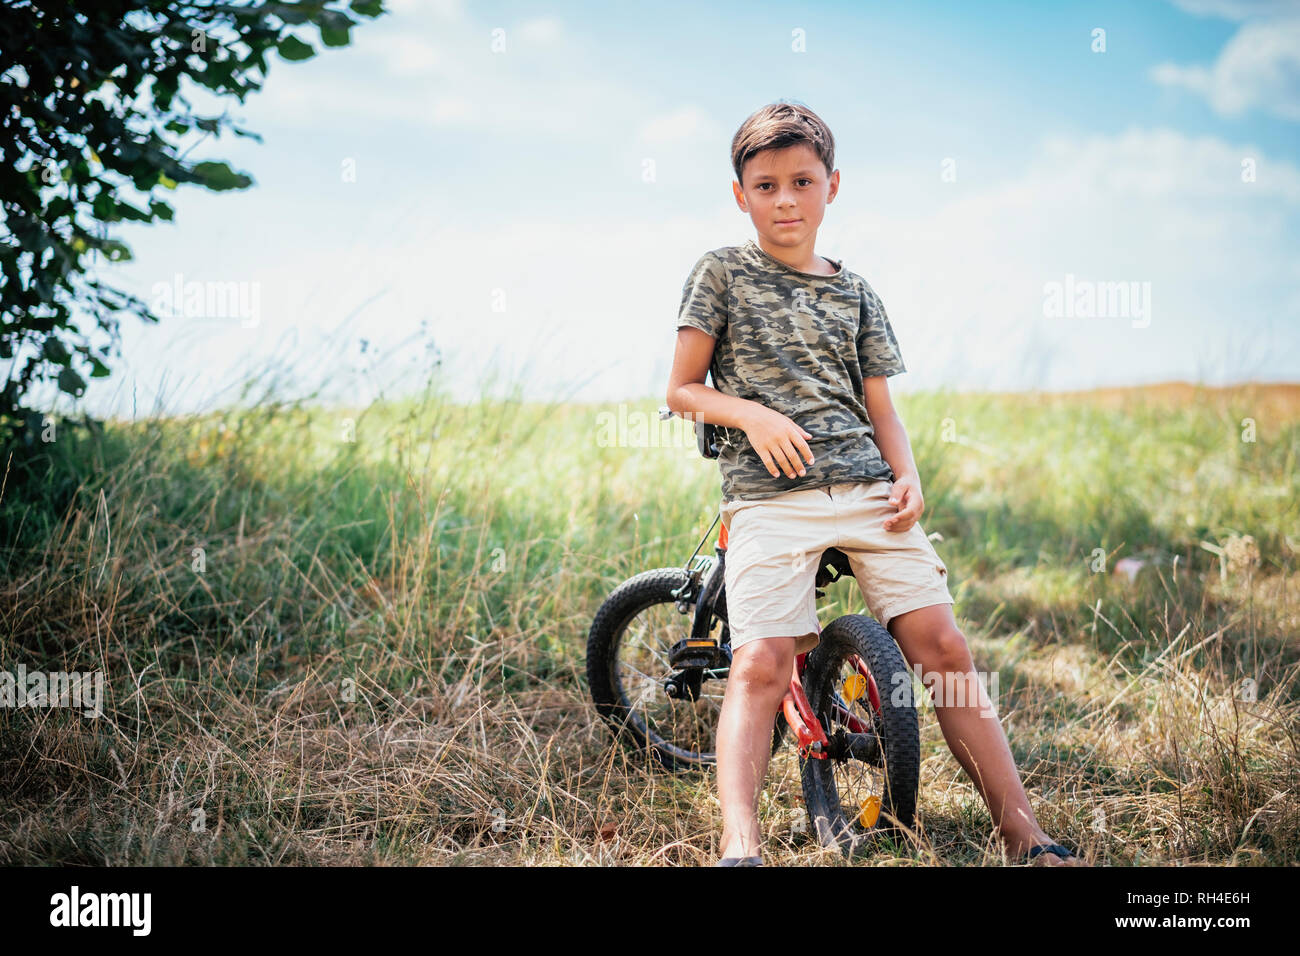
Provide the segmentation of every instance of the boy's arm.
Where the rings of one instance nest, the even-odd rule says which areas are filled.
[[[905,428],[893,404],[886,375],[864,378],[864,400],[870,420],[874,427],[874,440],[882,456],[894,471],[896,480],[908,475],[919,478],[909,441]]]
[[[694,327],[682,325],[678,329],[674,360],[665,402],[671,411],[690,416],[690,420],[716,424],[743,431],[771,475],[784,473],[789,479],[806,473],[801,457],[810,465],[815,461],[806,441],[811,435],[787,417],[757,402],[726,394],[703,383],[711,363],[716,340],[712,336]]]
[[[678,316],[676,348],[666,399],[669,409],[693,420],[741,430],[772,476],[784,472],[789,479],[805,473],[801,455],[810,465],[814,460],[805,440],[812,436],[786,416],[757,402],[730,395],[704,384],[719,336],[724,335],[730,321],[728,297],[730,277],[725,265],[711,250],[699,258],[685,284]]]
[[[692,415],[693,420],[744,430],[749,411],[756,403],[734,396],[727,395],[705,384],[706,377],[711,363],[716,339],[701,330],[683,325],[678,330],[675,352],[666,398],[668,408],[675,413]]]
[[[669,410],[706,423],[744,429],[742,419],[752,402],[725,394],[704,384],[714,353],[716,342],[728,329],[730,318],[728,304],[730,277],[725,265],[713,251],[703,253],[694,265],[683,287],[677,322],[676,348],[666,398]]]
[[[874,440],[882,456],[895,473],[894,487],[889,501],[896,506],[902,505],[898,513],[883,522],[887,531],[907,531],[923,512],[924,504],[919,475],[905,428],[892,402],[886,376],[880,375],[864,378],[864,400],[869,417],[874,427]]]
[[[919,517],[924,507],[919,476],[904,426],[894,407],[886,377],[906,371],[897,340],[883,305],[873,289],[862,279],[861,313],[856,345],[864,386],[864,404],[874,429],[874,441],[882,457],[890,466],[895,476],[889,501],[901,510],[883,524],[888,531],[907,531]]]

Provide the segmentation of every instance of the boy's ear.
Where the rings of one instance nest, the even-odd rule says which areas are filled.
[[[743,189],[738,180],[733,180],[733,193],[738,204],[742,210],[747,212],[745,199]]]

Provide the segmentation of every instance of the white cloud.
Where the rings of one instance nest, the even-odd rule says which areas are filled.
[[[443,59],[433,43],[417,34],[406,34],[389,37],[385,40],[383,63],[389,73],[396,76],[410,76],[421,75],[433,72]]]
[[[276,71],[264,89],[248,101],[244,123],[258,129],[279,126],[300,130],[318,130],[323,116],[370,136],[390,135],[385,125],[407,131],[438,131],[442,126],[471,126],[504,136],[528,133],[599,136],[604,130],[593,129],[590,117],[635,115],[648,109],[655,93],[606,78],[595,84],[581,70],[589,57],[566,35],[558,19],[543,17],[498,23],[472,19],[454,6],[457,16],[415,2],[406,9],[355,30],[352,46]],[[506,50],[493,53],[492,32],[498,25],[507,32]]]
[[[542,45],[553,43],[561,37],[561,27],[558,21],[552,18],[537,18],[526,22],[518,28],[518,32],[524,40],[530,43]]]
[[[650,117],[639,129],[636,135],[639,140],[650,143],[659,144],[706,137],[716,136],[719,128],[707,114],[698,107],[686,106],[669,113]]]
[[[1218,381],[1291,377],[1297,363],[1295,329],[1300,326],[1300,274],[1293,239],[1300,215],[1300,168],[1250,146],[1162,129],[1130,129],[1118,135],[1047,139],[1021,174],[1005,182],[951,184],[951,200],[925,215],[907,211],[929,204],[936,186],[901,185],[897,212],[882,214],[856,185],[874,180],[874,168],[843,166],[844,185],[818,237],[818,248],[869,280],[885,303],[909,368],[895,388],[1073,388],[1200,376]],[[123,354],[141,370],[141,395],[151,395],[153,370],[166,368],[169,383],[198,375],[235,377],[268,354],[286,354],[324,383],[350,382],[339,337],[365,335],[395,363],[420,369],[419,344],[408,341],[425,319],[461,398],[473,396],[486,368],[495,361],[507,377],[527,373],[532,394],[615,400],[662,393],[672,356],[673,324],[686,271],[702,251],[752,237],[752,224],[731,202],[723,184],[715,205],[684,216],[639,217],[587,206],[558,221],[522,217],[491,227],[455,215],[442,196],[406,195],[371,210],[347,247],[286,223],[278,258],[250,252],[246,263],[226,259],[227,274],[263,282],[263,325],[254,336],[233,327],[127,328]],[[1083,281],[1151,283],[1150,326],[1136,329],[1126,318],[1053,319],[1043,316],[1044,285],[1070,274]],[[189,335],[164,363],[147,341]],[[1258,181],[1241,182],[1240,157],[1258,158]],[[205,378],[188,391],[209,401],[217,386]],[[173,265],[155,259],[152,268],[167,276]],[[504,295],[505,311],[491,308],[497,289]],[[176,270],[188,270],[186,253],[177,250]],[[359,308],[364,330],[347,324]]]
[[[1296,0],[1172,0],[1174,5],[1185,11],[1198,16],[1213,16],[1234,20],[1242,20],[1254,17],[1264,17],[1283,16],[1295,12],[1297,5]]]
[[[1290,204],[1300,204],[1300,170],[1288,163],[1264,163],[1260,169],[1259,149],[1250,145],[1232,145],[1212,136],[1190,137],[1171,129],[1131,129],[1113,137],[1096,137],[1081,141],[1058,136],[1043,141],[1040,157],[1031,168],[1030,178],[1046,183],[1059,174],[1070,177],[1070,189],[1086,196],[1108,195],[1118,199],[1135,197],[1144,201],[1159,198],[1190,202],[1210,198],[1238,201],[1265,197],[1279,199]],[[1256,181],[1242,181],[1242,159],[1256,159]]]
[[[461,0],[385,0],[385,8],[393,14],[399,15],[408,14],[425,14],[441,20],[456,21],[464,19],[464,10]]]
[[[472,120],[475,115],[473,104],[465,98],[457,95],[439,97],[435,100],[429,117],[436,123],[440,125]]]
[[[906,361],[915,369],[908,386],[949,384],[974,388],[1071,387],[1206,375],[1233,381],[1260,371],[1283,378],[1296,363],[1294,335],[1282,343],[1260,331],[1272,320],[1289,329],[1300,325],[1291,239],[1300,211],[1300,169],[1248,146],[1161,129],[1131,129],[1119,135],[1044,141],[1021,177],[955,199],[930,216],[881,216],[852,204],[838,210],[832,245],[874,285],[895,323]],[[1068,275],[1095,282],[1150,282],[1152,293],[1151,325],[1139,329],[1126,319],[1060,320],[1043,317],[1044,284]],[[1240,157],[1258,157],[1259,180],[1241,182]]]
[[[1251,109],[1261,109],[1290,120],[1300,120],[1300,16],[1283,19],[1250,20],[1242,25],[1221,51],[1215,63],[1209,67],[1163,63],[1152,68],[1150,75],[1160,85],[1187,89],[1204,97],[1216,112],[1225,116],[1237,116]]]

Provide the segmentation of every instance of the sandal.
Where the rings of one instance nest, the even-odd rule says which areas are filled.
[[[749,856],[747,857],[722,857],[714,866],[763,866],[762,856]]]
[[[1019,859],[1023,862],[1031,862],[1040,854],[1046,852],[1052,853],[1063,859],[1072,856],[1078,856],[1075,852],[1064,845],[1054,844],[1042,844],[1031,847],[1026,854],[1022,855]]]

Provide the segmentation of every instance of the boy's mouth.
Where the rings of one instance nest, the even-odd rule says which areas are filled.
[[[779,225],[791,225],[796,224],[802,220],[796,219],[789,219],[787,220],[778,220],[776,224]]]

